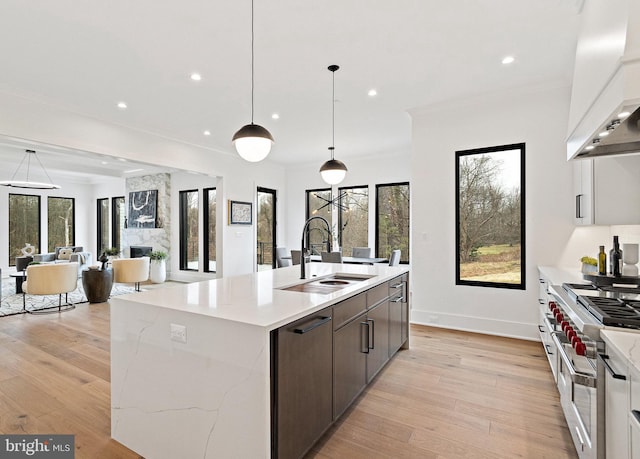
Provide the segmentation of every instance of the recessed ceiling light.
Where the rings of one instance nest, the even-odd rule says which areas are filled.
[[[609,135],[609,132],[607,131],[603,131],[598,134],[600,138],[601,137],[605,137]]]
[[[274,113],[271,115],[272,119],[276,120],[280,118],[279,114],[278,113]]]
[[[201,81],[202,77],[199,73],[193,73],[190,75],[190,79],[194,81]]]
[[[630,112],[626,111],[624,111],[618,114],[618,118],[621,119],[626,117],[630,115]]]
[[[133,173],[142,171],[145,169],[139,168],[136,169],[126,170],[125,169],[124,173]]]
[[[101,161],[102,166],[103,165],[107,165],[109,163],[106,161]]]
[[[368,96],[372,97],[377,95],[377,91],[374,89],[370,89],[368,92]]]
[[[507,56],[502,59],[502,64],[510,64],[514,62],[515,60],[516,59],[512,56]]]
[[[127,104],[126,103],[121,101],[117,103],[117,107],[120,109],[125,109],[127,108]]]
[[[208,130],[205,130],[203,133],[203,135],[208,136],[212,135],[210,134],[212,133]]]
[[[589,145],[585,147],[585,150],[592,150],[596,147],[593,145]]]

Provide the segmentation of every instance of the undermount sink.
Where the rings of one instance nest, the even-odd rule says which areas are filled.
[[[330,276],[305,281],[291,286],[279,288],[279,290],[295,291],[305,293],[312,293],[329,294],[359,282],[375,277],[374,275],[345,274],[337,273]]]

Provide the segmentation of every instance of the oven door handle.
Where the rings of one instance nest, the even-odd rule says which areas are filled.
[[[595,388],[597,387],[597,378],[590,374],[578,371],[575,368],[558,337],[561,332],[553,332],[552,337],[553,341],[558,351],[558,353],[562,359],[570,374],[572,382],[576,384],[588,387]]]

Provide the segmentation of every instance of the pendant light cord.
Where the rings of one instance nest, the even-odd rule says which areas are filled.
[[[332,161],[334,158],[335,142],[335,71],[332,71],[332,140],[331,157]]]
[[[252,0],[251,3],[251,124],[254,124],[254,0]]]

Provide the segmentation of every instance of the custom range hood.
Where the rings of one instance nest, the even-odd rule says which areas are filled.
[[[581,27],[577,48],[571,99],[567,145],[567,159],[576,159],[623,154],[640,153],[640,0],[585,0],[581,15]]]

